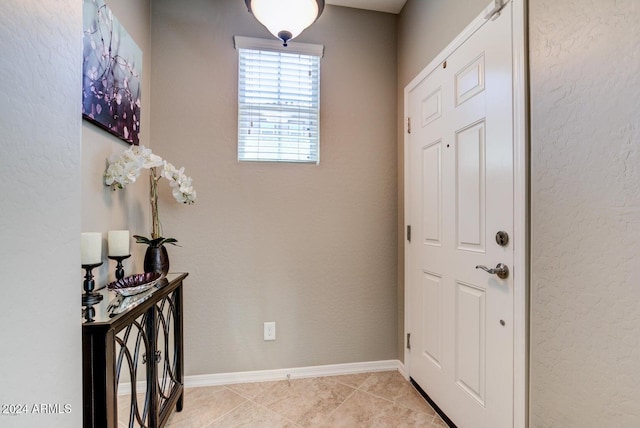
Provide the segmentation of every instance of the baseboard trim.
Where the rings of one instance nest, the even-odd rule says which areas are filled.
[[[307,378],[353,374],[370,372],[398,370],[404,372],[404,365],[398,360],[384,360],[378,361],[327,365],[280,369],[212,374],[204,375],[186,376],[184,383],[186,388],[195,387],[225,385],[230,384],[260,382],[302,378]]]
[[[283,380],[354,374],[371,372],[388,371],[398,370],[404,377],[408,379],[403,363],[398,360],[383,360],[379,361],[337,364],[280,369],[223,373],[187,376],[184,379],[185,388],[203,387],[210,386]],[[127,395],[131,393],[131,383],[121,383],[118,387],[118,395]],[[137,382],[137,391],[144,391],[145,382]]]

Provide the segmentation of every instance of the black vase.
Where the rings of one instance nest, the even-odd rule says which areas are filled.
[[[145,253],[144,264],[144,272],[159,272],[165,275],[169,272],[169,260],[168,253],[164,245],[153,246],[149,245]]]

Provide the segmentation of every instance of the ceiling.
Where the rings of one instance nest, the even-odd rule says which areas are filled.
[[[326,4],[328,4],[355,8],[371,10],[384,12],[398,14],[401,10],[406,2],[406,0],[326,0]]]

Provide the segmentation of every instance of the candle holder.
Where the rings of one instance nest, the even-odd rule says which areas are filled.
[[[108,256],[109,259],[118,261],[117,262],[117,264],[115,274],[116,280],[118,280],[124,278],[124,271],[122,261],[130,257],[131,255],[130,253],[129,255],[121,256]]]
[[[94,305],[100,302],[103,298],[102,294],[95,292],[95,282],[93,278],[92,270],[97,267],[101,266],[103,262],[93,264],[83,264],[82,267],[86,272],[84,277],[83,288],[85,292],[82,295],[82,306],[85,306],[84,315],[86,321],[90,322],[94,320],[95,312]]]

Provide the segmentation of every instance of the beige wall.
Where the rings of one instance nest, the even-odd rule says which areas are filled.
[[[570,1],[535,0],[530,2],[531,167],[531,424],[533,428],[562,427],[623,427],[640,426],[640,180],[640,4],[636,0]]]
[[[490,1],[486,0],[408,0],[399,16],[398,25],[398,69],[399,97],[403,96],[404,87],[423,69],[477,16]]]
[[[148,196],[149,188],[146,169],[136,183],[128,186],[123,190],[113,191],[104,185],[103,174],[106,167],[106,160],[111,154],[123,151],[130,145],[89,122],[82,120],[82,231],[103,233],[103,265],[95,271],[97,283],[103,285],[110,281],[114,280],[115,262],[107,259],[107,250],[106,240],[108,230],[130,229],[131,234],[150,235],[150,226]],[[150,4],[150,0],[109,0],[105,2],[143,52],[140,144],[151,147],[151,99],[150,95],[151,77]],[[132,257],[124,262],[126,274],[143,272],[142,263],[145,247],[134,243],[132,239],[131,249]],[[108,302],[104,301],[100,308],[104,309]]]
[[[160,210],[166,234],[178,238],[183,247],[170,248],[172,269],[190,271],[185,290],[185,316],[186,371],[187,375],[396,359],[396,143],[396,15],[327,6],[320,19],[297,40],[326,46],[321,68],[321,165],[238,163],[236,159],[237,86],[237,54],[233,46],[233,35],[270,38],[239,0],[157,1],[153,2],[152,63],[153,147],[193,177],[199,198],[194,206],[181,206],[172,201],[165,186]],[[277,322],[277,341],[263,342],[263,321]]]
[[[27,413],[19,415],[0,415],[0,425],[15,427],[78,427],[82,425],[80,297],[80,249],[81,145],[80,124],[81,46],[78,35],[82,27],[81,2],[69,0],[50,1],[20,0],[3,0],[0,4],[0,172],[0,233],[2,239],[0,250],[0,266],[2,273],[2,306],[0,320],[0,405],[16,404],[27,405]],[[62,413],[35,414],[32,407],[40,403],[60,406]],[[68,404],[70,413],[63,413]]]

